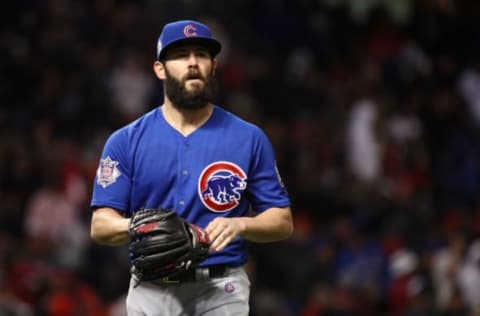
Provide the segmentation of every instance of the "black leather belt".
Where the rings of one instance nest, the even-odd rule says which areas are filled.
[[[214,278],[218,278],[223,277],[227,275],[231,268],[231,267],[224,265],[214,265],[216,266],[203,267],[199,267],[188,271],[178,276],[172,277],[167,277],[157,281],[153,281],[156,283],[165,283],[163,284],[173,283],[192,282],[211,279]]]

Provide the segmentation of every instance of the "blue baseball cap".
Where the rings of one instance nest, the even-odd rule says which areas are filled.
[[[167,49],[188,43],[195,43],[206,47],[214,57],[221,51],[221,45],[219,41],[213,38],[209,28],[205,25],[199,22],[191,20],[181,20],[179,21],[169,23],[164,26],[157,42],[157,54],[156,56],[158,60],[163,60]]]

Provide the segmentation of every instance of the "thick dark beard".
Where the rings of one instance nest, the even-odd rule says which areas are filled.
[[[171,75],[167,69],[165,69],[165,75],[166,77],[164,83],[165,93],[175,108],[186,110],[193,110],[205,107],[210,101],[212,103],[217,90],[217,85],[213,74],[208,74],[206,78],[202,78],[204,81],[204,88],[190,92],[186,91],[185,86],[185,80],[178,80]]]

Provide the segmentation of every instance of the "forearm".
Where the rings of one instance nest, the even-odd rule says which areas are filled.
[[[93,212],[91,226],[91,238],[99,244],[115,246],[127,244],[130,240],[128,228],[129,227],[130,218],[124,218],[114,210],[109,208],[101,208]]]
[[[247,240],[260,243],[267,242],[272,242],[287,239],[293,232],[293,222],[290,208],[271,208],[261,213],[254,217],[240,217],[238,219],[242,228],[240,235]]]

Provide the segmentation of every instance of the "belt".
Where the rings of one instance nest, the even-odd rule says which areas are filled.
[[[216,266],[200,267],[196,268],[188,271],[177,276],[171,277],[167,277],[157,280],[151,282],[158,284],[180,283],[187,282],[192,282],[212,279],[213,278],[218,278],[226,276],[230,272],[231,267],[224,265],[214,265]]]

